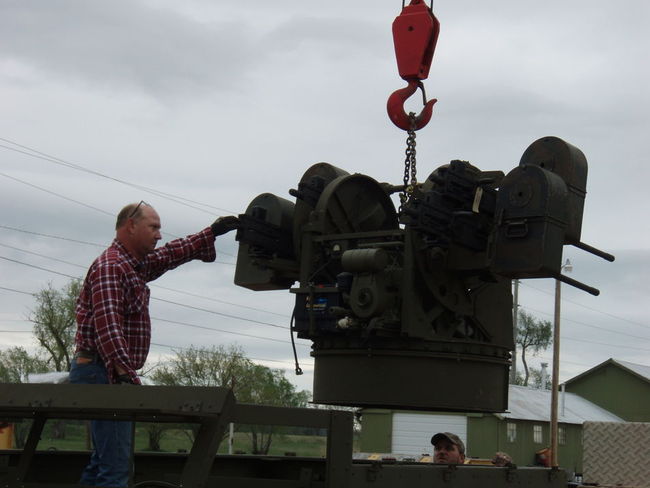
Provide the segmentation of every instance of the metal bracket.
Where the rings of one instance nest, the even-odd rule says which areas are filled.
[[[449,482],[455,477],[457,468],[455,465],[448,465],[446,469],[443,472],[443,478],[444,482]]]

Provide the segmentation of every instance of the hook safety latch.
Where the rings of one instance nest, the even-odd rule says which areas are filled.
[[[427,79],[441,25],[423,0],[411,0],[410,4],[404,7],[393,23],[392,27],[395,51],[400,76],[408,82],[408,86],[393,93],[389,98],[387,107],[389,116],[395,125],[404,130],[412,130],[411,125],[402,105],[419,87],[423,90],[424,108],[421,114],[417,116],[416,130],[425,126],[431,118],[432,110],[435,99],[427,102],[423,86],[420,80]]]
[[[418,130],[427,125],[432,116],[433,106],[437,101],[437,99],[426,100],[426,96],[422,82],[418,80],[410,80],[407,87],[397,90],[390,95],[387,104],[387,111],[392,122],[398,127],[406,131],[413,130]],[[404,108],[404,102],[419,88],[422,90],[424,107],[418,115],[413,117],[411,114],[407,114]]]

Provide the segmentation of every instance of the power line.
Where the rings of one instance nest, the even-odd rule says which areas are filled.
[[[0,171],[0,176],[3,176],[7,178],[47,193],[58,197],[71,202],[96,211],[115,218],[115,214],[93,206],[68,197],[58,193],[39,186],[1,172]],[[167,232],[160,231],[162,235],[163,234],[172,237],[176,239],[180,237],[180,236]]]
[[[579,366],[583,366],[588,368],[591,369],[597,365],[597,364],[589,364],[569,361],[563,359],[562,358],[561,363],[565,363]],[[537,358],[542,359],[543,359],[550,362],[552,358],[542,355],[538,356],[536,356]],[[600,361],[599,364],[603,362],[604,361]]]
[[[293,362],[272,359],[258,358],[253,357],[249,356],[242,356],[243,358],[252,360],[270,362],[274,362],[284,364],[290,364],[293,370],[294,364]],[[173,350],[177,349],[178,350],[186,350],[191,348],[186,347],[174,346],[159,343],[151,342],[150,344],[155,346],[168,348]],[[289,367],[285,369],[290,369]]]
[[[561,301],[570,303],[595,312],[623,321],[645,328],[650,328],[650,326],[621,317],[616,315],[593,308],[563,297],[561,297]],[[553,296],[554,294],[545,290],[538,288],[527,283],[522,281],[521,283],[525,286],[533,289],[545,294]]]
[[[266,340],[285,344],[289,344],[292,342],[285,340],[265,337],[256,335],[237,332],[228,331],[211,327],[204,326],[182,322],[159,318],[151,316],[152,320],[191,327],[201,329],[224,333],[252,338]],[[311,347],[307,345],[299,343],[298,345],[305,347]]]
[[[150,287],[163,289],[174,292],[186,295],[204,299],[233,306],[251,310],[270,314],[282,317],[288,319],[286,315],[273,312],[257,308],[221,300],[176,289],[159,285],[152,285]],[[83,269],[87,269],[87,266],[83,266],[78,264],[56,258],[39,253],[37,253],[20,248],[0,243],[0,246],[7,247],[22,252],[44,258],[63,263]],[[232,264],[217,261],[216,262],[220,264]]]
[[[183,199],[191,202],[210,207],[210,205],[204,204],[163,192],[155,190],[139,185],[135,185],[82,167],[51,156],[45,158],[9,147],[0,144],[0,147],[52,162],[100,176],[146,191],[162,198],[165,198],[179,204],[202,211],[214,216],[214,213],[205,210],[185,203],[177,200],[175,198]],[[0,172],[0,175],[20,183],[85,207],[113,217],[116,216],[114,214],[90,205],[68,197],[39,186],[20,179]],[[30,150],[40,154],[45,154],[40,152],[6,139],[0,138],[0,139]],[[179,238],[179,236],[166,232],[161,233],[175,238]],[[237,213],[215,207],[213,208],[231,213]],[[234,257],[228,253],[222,252],[222,254]]]
[[[35,188],[39,190],[58,197],[85,207],[96,211],[109,216],[114,217],[114,214],[93,206],[65,196],[39,186],[11,176],[4,173],[0,172],[0,176],[3,176],[7,178],[25,185]]]
[[[562,317],[562,321],[570,322],[578,324],[587,327],[605,331],[605,332],[614,333],[618,335],[628,336],[629,337],[646,341],[650,341],[650,338],[639,336],[634,335],[619,331],[612,330],[607,328],[594,325]],[[550,313],[534,309],[526,306],[521,305],[519,307],[530,311],[549,316],[553,316]]]
[[[0,246],[6,247],[15,250],[28,254],[40,257],[59,262],[73,266],[83,269],[87,269],[87,266],[82,265],[39,253],[20,248],[6,244],[0,243]],[[203,297],[199,295],[193,295],[189,293],[184,292],[180,290],[175,290],[171,288],[166,288],[159,285],[151,285],[160,288],[164,288],[168,290],[186,294],[189,295],[203,298],[210,299],[209,297]],[[220,264],[234,266],[234,263],[231,263],[219,261],[215,261],[215,263]],[[249,306],[244,308],[250,308]]]
[[[234,335],[242,336],[257,339],[264,340],[286,344],[290,344],[289,341],[274,338],[270,338],[257,335],[235,332],[184,322],[170,320],[152,316],[151,319],[156,321],[170,323],[195,328]],[[1,289],[33,296],[35,294],[15,289],[0,286]],[[33,333],[30,331],[0,330],[0,333]],[[267,325],[274,325],[234,316],[229,316],[229,317]],[[299,346],[306,347],[311,347],[305,344],[298,344]],[[220,315],[225,315],[214,311],[210,312]],[[205,311],[210,311],[205,309],[199,309]],[[171,346],[164,346],[167,347],[174,348]],[[156,344],[152,342],[151,344]]]
[[[199,307],[196,307],[155,297],[151,297],[155,300],[195,310],[213,314],[232,319],[240,320],[276,328],[284,329],[288,329],[288,327],[233,315]],[[1,256],[0,258],[23,265],[61,275],[71,278],[76,279],[76,277],[45,268],[33,265]],[[611,346],[636,350],[646,351],[650,352],[650,349],[639,348],[632,346],[619,346],[610,344]],[[581,342],[590,343],[607,346],[609,344],[595,342],[582,339]],[[28,293],[4,287],[0,287],[0,288],[21,293],[30,294]],[[569,340],[577,340],[579,339],[563,338]],[[178,325],[189,325],[187,324],[181,324],[179,321]],[[588,324],[582,324],[580,325],[591,326]],[[545,312],[536,311],[540,314]],[[626,335],[628,334],[618,333],[622,335]],[[568,318],[564,320],[570,321]],[[531,310],[530,308],[522,307]],[[633,336],[631,336],[637,338],[639,337]]]
[[[585,363],[575,362],[569,360],[561,359],[561,364],[569,364],[579,366],[591,367],[592,366]],[[541,359],[545,359],[550,362],[552,359],[545,356],[539,355],[541,356],[536,356]]]
[[[36,232],[4,225],[0,225],[0,229],[1,228],[7,229],[23,233],[45,237],[57,239],[72,242],[93,246],[103,248],[108,247],[104,244],[101,244],[85,241],[78,240],[65,237],[48,234],[40,233]]]
[[[151,319],[160,322],[164,322],[179,325],[222,333],[247,337],[257,339],[264,340],[286,344],[290,344],[291,341],[250,334],[229,331],[221,329],[178,321],[170,320],[152,316]],[[0,331],[1,332],[33,332],[31,331]],[[305,344],[297,344],[303,347],[311,347]],[[34,324],[38,322],[28,321]]]
[[[0,243],[0,246],[5,247],[22,252],[28,254],[36,256],[41,257],[73,266],[80,268],[87,268],[81,265],[60,259],[34,252],[23,249],[2,243]]]
[[[595,309],[571,300],[567,299],[568,302],[589,310],[623,321],[645,328],[650,328],[650,325],[644,324],[627,319],[604,311]]]
[[[214,298],[196,294],[172,288],[165,287],[160,285],[150,285],[154,287],[194,297],[234,306],[255,311],[263,312],[269,314],[274,315],[288,319],[287,314],[281,314],[274,312],[262,309],[239,304]],[[229,263],[221,263],[224,264],[231,264]]]
[[[36,294],[19,290],[18,290],[11,288],[0,286],[0,289],[4,290],[18,293],[33,296]]]
[[[610,343],[605,343],[583,339],[579,339],[561,336],[562,341],[566,340],[586,343],[591,344],[600,345],[609,347],[613,347],[625,349],[636,350],[647,352],[650,352],[650,349],[646,348],[641,348],[632,346],[612,344]]]
[[[70,168],[114,181],[130,187],[135,188],[182,205],[213,215],[213,213],[201,208],[185,203],[181,200],[228,213],[235,213],[228,210],[192,200],[187,198],[147,187],[116,178],[85,167],[48,154],[4,138],[0,138],[3,141],[14,145],[31,152],[22,151],[18,149],[0,144],[0,147],[32,157]]]
[[[212,310],[199,307],[196,307],[172,301],[154,297],[152,299],[162,302],[171,304],[194,310],[200,311],[234,319],[241,320],[262,325],[288,330],[288,327],[252,319],[245,318],[233,315],[223,313]]]
[[[2,259],[19,264],[29,267],[49,272],[55,274],[67,277],[73,279],[80,279],[80,277],[76,277],[65,273],[63,273],[31,264],[16,260],[2,256],[0,256],[0,259]]]
[[[50,234],[46,234],[33,231],[26,230],[0,224],[0,228],[2,228],[32,235],[62,240],[102,248],[108,247],[108,244],[101,244],[85,241]],[[228,265],[233,267],[235,263],[220,261],[216,260],[215,263]],[[227,256],[234,257],[234,256],[228,253],[219,250],[219,253]],[[23,249],[18,249],[26,252],[30,252]],[[46,255],[41,257],[47,257]],[[51,259],[56,259],[54,258],[48,258]]]
[[[228,334],[275,342],[286,344],[290,344],[290,341],[280,339],[265,337],[257,335],[238,332],[234,332],[216,328],[194,324],[155,317],[152,316],[151,319],[159,322],[163,322],[195,328]],[[0,289],[2,289],[29,295],[34,295],[31,293],[25,292],[0,286]],[[0,332],[7,332],[5,333],[15,332],[28,333],[33,331],[0,330]],[[306,347],[311,347],[305,344],[298,344],[299,346]],[[34,321],[30,321],[28,322],[35,323]]]
[[[155,300],[179,306],[209,313],[225,317],[278,328],[287,329],[288,327],[270,323],[223,313],[211,310],[153,297]],[[258,336],[240,333],[236,333],[197,325],[171,321],[163,319],[157,319],[166,322],[174,323],[181,325],[211,330],[256,338],[281,342],[287,342],[277,339],[265,338]],[[27,263],[2,256],[0,258],[8,261],[71,278],[75,279],[78,278],[67,274]],[[563,338],[564,339],[584,342],[593,344],[646,351],[650,352],[650,349],[641,348],[630,346],[622,346],[596,342],[583,339]],[[29,251],[0,243],[0,245],[31,254],[61,262],[82,268],[83,266]],[[607,329],[573,320],[565,319],[564,320],[577,323],[585,326],[613,332]],[[210,297],[204,297],[179,290],[175,290],[170,288],[162,287],[160,288],[202,298],[211,299]],[[5,287],[0,287],[0,289],[31,295],[34,294]],[[624,335],[643,340],[650,340],[645,338],[628,334],[617,332],[620,335]],[[534,310],[527,307],[521,307],[544,314],[551,315],[544,312]]]
[[[288,327],[279,325],[238,316],[219,312],[213,310],[196,307],[155,297],[152,297],[152,299],[182,307],[213,314],[233,319],[245,321],[262,325],[288,330]],[[81,277],[70,275],[49,269],[27,263],[2,256],[0,258],[12,262],[33,268],[64,276],[73,279],[81,279]]]
[[[3,228],[23,233],[62,240],[66,241],[84,244],[104,248],[108,246],[105,244],[101,244],[78,240],[65,237],[48,234],[40,233],[36,232],[4,225],[0,225],[0,228]],[[235,256],[229,253],[223,251],[219,251],[219,255],[220,254],[234,258]],[[173,234],[163,232],[163,234],[176,238],[180,237]],[[221,264],[234,265],[234,263],[223,262],[219,261],[214,261]]]
[[[281,329],[288,329],[288,327],[247,318],[237,316],[199,307],[196,307],[168,300],[152,297],[155,300],[187,308],[233,319],[240,320]],[[26,263],[1,256],[0,258],[13,262],[41,270],[47,271],[53,273],[75,279],[73,276]],[[613,347],[625,348],[633,350],[638,350],[650,352],[650,349],[639,348],[632,346],[620,346],[609,344]],[[604,343],[600,343],[583,339],[581,340],[569,338],[564,338],[562,339],[582,341],[586,343],[590,343],[607,346],[608,344]],[[0,288],[18,292],[20,293],[20,291],[2,287]],[[589,324],[581,324],[583,325],[590,326]]]

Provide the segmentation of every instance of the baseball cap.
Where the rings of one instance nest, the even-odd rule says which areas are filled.
[[[457,446],[460,453],[465,455],[465,447],[463,441],[455,434],[448,432],[441,432],[443,433],[438,433],[434,435],[431,439],[431,443],[434,447],[442,439],[446,439],[453,444]]]

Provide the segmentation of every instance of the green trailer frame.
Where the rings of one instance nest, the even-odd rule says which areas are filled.
[[[192,450],[186,454],[155,454],[139,453],[133,456],[135,466],[130,484],[134,488],[173,487],[194,488],[222,487],[233,488],[371,488],[434,487],[457,488],[483,487],[506,488],[556,488],[568,486],[565,473],[558,469],[479,466],[451,466],[389,460],[373,461],[353,460],[352,449],[353,416],[350,411],[272,407],[237,403],[230,389],[215,387],[181,387],[109,385],[72,385],[0,384],[0,420],[29,419],[33,421],[24,449],[0,451],[0,488],[50,488],[79,487],[75,482],[88,459],[88,452],[36,451],[46,420],[51,419],[104,419],[144,422],[192,423],[200,425]],[[309,458],[285,456],[216,455],[226,427],[231,423],[314,427],[327,429],[326,458]]]

